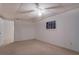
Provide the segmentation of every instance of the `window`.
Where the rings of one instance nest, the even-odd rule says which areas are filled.
[[[55,20],[53,21],[46,22],[46,29],[56,29],[56,21]]]

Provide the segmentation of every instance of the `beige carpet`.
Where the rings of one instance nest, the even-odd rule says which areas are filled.
[[[46,43],[38,40],[29,40],[25,41],[15,42],[14,43],[4,46],[0,48],[0,54],[3,55],[66,55],[79,54],[79,53],[75,52],[62,48],[57,47],[57,46]]]

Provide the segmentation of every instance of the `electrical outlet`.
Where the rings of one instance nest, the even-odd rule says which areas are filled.
[[[1,35],[1,31],[0,33]]]

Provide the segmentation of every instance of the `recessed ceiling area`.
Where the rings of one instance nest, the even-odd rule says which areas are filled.
[[[70,10],[74,9],[79,8],[79,4],[77,3],[1,3],[0,6],[0,17],[5,18],[3,19],[16,20],[30,21],[35,22],[36,21],[41,20],[48,17],[57,15]]]

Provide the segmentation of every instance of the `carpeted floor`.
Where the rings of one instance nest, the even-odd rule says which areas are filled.
[[[27,41],[23,41],[15,42],[11,44],[4,46],[0,48],[0,54],[3,55],[73,55],[74,53],[74,55],[78,54],[79,56],[79,53],[72,51],[62,48],[57,47],[57,46],[46,43],[38,40],[25,40]]]

